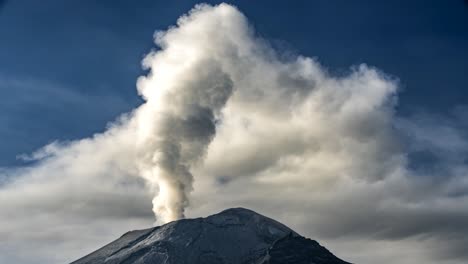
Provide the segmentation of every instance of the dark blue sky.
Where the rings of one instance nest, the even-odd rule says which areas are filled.
[[[173,25],[178,17],[192,8],[197,1],[48,0],[0,1],[0,167],[17,165],[16,155],[30,152],[54,140],[69,140],[85,137],[104,130],[106,123],[141,103],[135,89],[135,80],[142,72],[139,61],[153,47],[152,38],[154,31]],[[227,2],[234,4],[247,16],[259,35],[269,40],[278,48],[292,53],[315,57],[331,71],[340,74],[347,72],[350,66],[364,62],[400,79],[402,89],[397,114],[405,116],[421,109],[438,113],[451,112],[455,107],[468,104],[468,7],[463,0],[354,0],[306,0],[302,1],[240,0]],[[215,4],[221,1],[204,1]]]

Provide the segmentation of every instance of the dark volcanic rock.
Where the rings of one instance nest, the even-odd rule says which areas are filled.
[[[303,264],[344,264],[348,263],[338,258],[317,242],[316,241],[299,236],[288,235],[274,242],[272,246],[267,250],[265,255],[256,264],[282,264],[286,263]]]
[[[319,245],[316,241],[304,238],[289,228],[278,222],[249,210],[241,208],[234,208],[206,218],[186,219],[172,222],[162,226],[149,229],[128,232],[115,241],[92,253],[72,263],[73,264],[226,264],[347,264]]]

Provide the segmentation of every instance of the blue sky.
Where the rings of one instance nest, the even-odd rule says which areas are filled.
[[[178,16],[192,8],[197,1],[29,1],[4,1],[0,14],[0,143],[0,166],[13,166],[22,163],[16,159],[17,154],[28,153],[52,141],[82,138],[104,130],[106,123],[113,120],[122,113],[129,111],[142,102],[135,90],[135,80],[142,73],[140,61],[153,46],[152,37],[154,30],[163,30],[175,23]],[[467,86],[468,82],[468,8],[461,0],[431,1],[316,0],[312,1],[230,1],[243,11],[260,35],[288,53],[315,57],[332,72],[346,74],[350,66],[364,62],[400,79],[399,115],[406,115],[422,110],[448,114],[455,108],[468,102]],[[214,4],[220,1],[207,1]]]

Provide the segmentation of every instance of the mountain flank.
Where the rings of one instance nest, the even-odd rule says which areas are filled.
[[[303,237],[283,224],[250,210],[242,208],[233,208],[205,218],[183,219],[160,226],[152,228],[127,232],[117,240],[74,262],[71,264],[350,264],[335,256],[316,241]]]

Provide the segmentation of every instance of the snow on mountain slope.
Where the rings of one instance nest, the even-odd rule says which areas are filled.
[[[178,220],[161,226],[143,230],[132,231],[125,234],[120,238],[98,250],[72,263],[73,264],[190,264],[294,264],[343,264],[348,263],[339,259],[315,241],[303,237],[279,222],[247,209],[239,208],[233,208],[205,218],[187,219]]]

